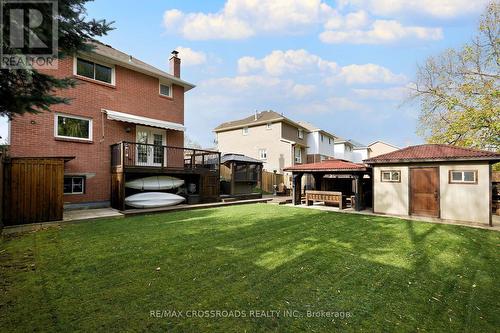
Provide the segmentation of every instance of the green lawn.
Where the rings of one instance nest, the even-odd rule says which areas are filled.
[[[499,253],[500,233],[463,227],[412,222],[391,218],[372,217],[259,204],[80,223],[14,237],[4,237],[0,242],[0,331],[22,331],[155,331],[200,332],[311,331],[315,332],[356,331],[373,332],[380,331],[491,332],[500,330],[500,257]],[[212,318],[186,318],[194,310],[228,310]],[[154,318],[150,313],[156,310],[165,310],[158,315],[167,315],[169,310],[182,311],[183,318]],[[329,314],[334,317],[309,317],[308,312]],[[281,311],[278,315],[263,317],[266,311]]]

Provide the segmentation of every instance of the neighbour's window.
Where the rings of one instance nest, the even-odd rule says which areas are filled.
[[[381,181],[384,182],[400,182],[401,180],[401,178],[400,171],[389,170],[387,171],[381,171]]]
[[[473,184],[477,183],[477,170],[468,170],[464,171],[460,170],[451,170],[450,172],[449,179],[449,183],[464,183]]]
[[[112,84],[112,74],[113,70],[111,67],[95,63],[94,62],[78,58],[77,59],[76,74],[82,76],[99,81],[107,83]]]
[[[321,142],[325,141],[324,140],[324,137],[322,133],[320,137],[321,138]]]
[[[242,130],[242,134],[244,135],[247,135],[249,131],[248,127],[244,127]]]
[[[302,149],[301,151],[300,147],[296,147],[295,150],[295,163],[302,163]]]
[[[329,145],[331,144],[331,138],[328,139]]]
[[[160,95],[168,97],[172,97],[172,90],[171,85],[163,84],[160,83]]]
[[[92,140],[92,120],[87,118],[59,114],[55,114],[55,137],[87,140]]]
[[[303,139],[303,130],[302,129],[298,129],[298,137],[299,139]]]
[[[84,193],[85,181],[85,177],[83,176],[65,176],[64,179],[64,194],[82,194]]]
[[[266,129],[270,130],[271,128],[272,122],[271,124],[270,122],[266,124]]]
[[[259,149],[259,155],[260,159],[264,159],[263,160],[267,159],[267,149]]]

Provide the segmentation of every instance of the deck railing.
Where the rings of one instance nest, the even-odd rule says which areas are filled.
[[[168,146],[130,142],[120,142],[115,144],[111,145],[111,167],[141,167],[179,169],[196,169],[203,168],[218,172],[220,164],[220,152],[180,147]]]

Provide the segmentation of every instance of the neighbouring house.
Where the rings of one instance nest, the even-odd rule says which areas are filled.
[[[334,144],[336,137],[332,134],[317,127],[310,123],[303,121],[299,121],[298,124],[304,127],[308,130],[307,137],[307,147],[306,152],[307,156],[306,159],[307,163],[317,162],[334,157]]]
[[[396,146],[389,143],[387,143],[383,141],[374,141],[367,146],[368,150],[369,150],[367,159],[368,158],[375,157],[384,154],[392,152],[400,149],[400,148]]]
[[[365,159],[369,157],[371,152],[371,148],[370,147],[351,139],[352,140],[348,140],[352,145],[353,147],[351,156],[352,158],[351,162],[360,163]]]
[[[199,196],[201,201],[217,201],[219,188],[219,153],[195,149],[184,148],[184,94],[196,86],[180,78],[181,61],[174,50],[170,59],[170,73],[156,68],[110,46],[97,42],[91,42],[96,47],[92,52],[79,54],[59,61],[58,69],[46,70],[47,73],[59,77],[73,77],[77,82],[76,88],[57,91],[59,95],[71,99],[70,104],[54,105],[52,111],[15,117],[10,123],[9,157],[41,157],[70,156],[64,167],[64,202],[69,206],[106,206],[110,204],[117,208],[124,209],[124,198],[130,191],[123,186],[126,181],[151,175],[172,175],[184,179],[187,185],[191,184],[192,194]]]
[[[500,161],[500,154],[494,152],[470,149],[447,145],[433,144],[412,146],[367,159],[364,162],[373,167],[373,212],[378,213],[396,215],[411,215],[426,216],[450,220],[485,223],[491,224],[492,185],[491,168],[492,164]]]
[[[221,124],[214,129],[218,150],[222,153],[233,153],[242,154],[262,161],[265,170],[282,174],[285,166],[303,163],[306,157],[307,139],[308,129],[277,112],[271,111],[263,111],[242,119],[226,122]],[[290,177],[285,177],[286,183],[290,184]]]
[[[261,192],[257,192],[257,188],[261,188],[262,178],[262,169],[263,161],[240,154],[224,154],[221,158],[221,198],[225,195],[236,197],[248,197],[251,195],[261,197]]]
[[[353,161],[353,156],[354,146],[350,141],[342,138],[339,138],[335,141],[334,146],[334,158],[349,161]]]

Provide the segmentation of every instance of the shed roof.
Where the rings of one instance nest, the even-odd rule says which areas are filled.
[[[495,152],[460,147],[442,144],[424,144],[422,145],[410,146],[402,149],[364,160],[365,163],[370,164],[396,163],[413,162],[436,162],[445,161],[476,160],[491,161],[500,160],[500,154]]]
[[[325,161],[315,163],[299,164],[285,168],[284,167],[284,171],[308,171],[310,172],[319,171],[366,171],[367,167],[363,164],[359,163],[355,163],[344,160],[336,159],[323,160]]]
[[[255,159],[242,154],[228,153],[229,154],[224,154],[221,158],[221,163],[224,163],[232,161],[249,163],[262,164],[264,163],[261,160]]]

